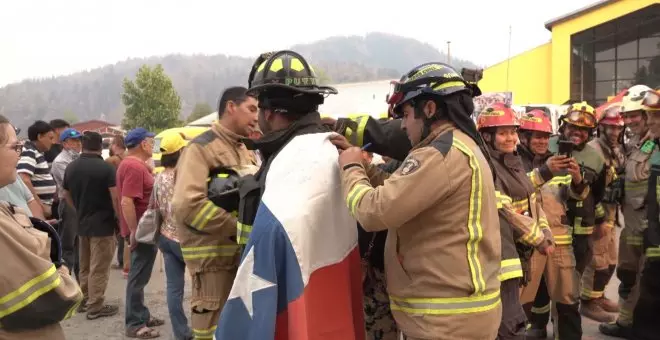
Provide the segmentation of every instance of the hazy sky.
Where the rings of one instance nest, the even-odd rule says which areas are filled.
[[[414,38],[446,50],[446,41],[451,40],[451,54],[472,60],[485,66],[507,59],[509,24],[512,28],[512,56],[550,40],[550,32],[544,28],[544,22],[590,4],[596,0],[474,0],[448,1],[336,0],[332,1],[274,0],[233,1],[229,0],[25,0],[0,0],[0,86],[27,78],[67,74],[113,63],[132,57],[143,57],[173,53],[196,54],[224,54],[252,56],[267,50],[281,49],[297,43],[306,43],[336,35],[362,35],[376,30]]]

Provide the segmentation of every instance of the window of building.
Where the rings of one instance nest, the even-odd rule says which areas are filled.
[[[575,34],[571,38],[571,71],[570,96],[572,101],[583,100],[591,101],[592,105],[599,105],[605,102],[609,96],[615,95],[622,90],[636,84],[644,84],[654,88],[660,86],[660,5],[655,4],[614,20]]]

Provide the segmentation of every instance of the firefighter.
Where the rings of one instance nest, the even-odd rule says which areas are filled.
[[[43,221],[29,218],[25,210],[0,200],[0,248],[2,252],[3,266],[0,290],[0,340],[34,340],[41,339],[64,340],[65,336],[60,322],[74,315],[83,298],[80,288],[69,274],[69,270],[62,263],[62,250],[58,235],[54,228]],[[15,169],[23,144],[17,139],[15,130],[6,118],[0,115],[0,181],[0,188],[13,183],[16,179]]]
[[[622,183],[618,175],[623,173],[622,167],[625,163],[625,156],[622,149],[624,122],[620,114],[621,106],[615,103],[606,107],[598,122],[597,138],[587,143],[597,151],[604,160],[605,182],[605,189],[602,200],[596,207],[596,218],[605,218],[598,233],[594,231],[593,238],[593,256],[592,260],[585,270],[582,280],[581,298],[583,309],[583,314],[598,321],[604,321],[599,319],[600,309],[608,313],[617,313],[619,309],[617,303],[610,300],[604,295],[605,288],[615,270],[617,261],[616,238],[615,226],[618,207],[623,192]],[[605,316],[611,318],[609,314]]]
[[[231,174],[244,175],[254,173],[257,169],[255,156],[242,142],[257,126],[257,102],[255,98],[246,94],[247,89],[240,87],[232,87],[225,90],[219,101],[219,119],[213,122],[210,129],[193,139],[184,150],[178,163],[176,179],[171,207],[177,223],[177,230],[184,260],[192,276],[191,323],[195,339],[212,339],[221,309],[226,301],[237,271],[240,253],[237,237],[237,225],[236,212],[216,205],[208,196],[208,178],[227,177]]]
[[[643,233],[643,246],[644,250],[642,274],[639,278],[639,298],[634,308],[632,330],[629,339],[636,340],[648,340],[657,339],[660,332],[660,324],[658,320],[658,312],[660,308],[660,188],[660,151],[657,147],[658,138],[655,139],[656,146],[651,158],[651,166],[649,180],[647,206],[648,226]],[[660,136],[660,91],[647,90],[641,100],[643,110],[647,113],[648,124],[653,136]]]
[[[554,246],[547,219],[537,200],[535,189],[525,172],[521,159],[516,152],[516,145],[518,141],[517,129],[520,125],[514,111],[500,102],[487,107],[478,116],[477,127],[486,143],[490,157],[495,169],[495,186],[501,232],[502,256],[500,275],[503,310],[503,315],[497,339],[525,339],[526,317],[519,300],[519,287],[526,285],[530,274],[529,260],[534,247],[544,255],[552,252]]]
[[[494,189],[492,173],[483,143],[470,117],[473,110],[472,91],[459,74],[446,64],[433,62],[416,67],[401,78],[388,100],[399,118],[413,148],[400,167],[388,178],[374,166],[362,163],[362,149],[351,146],[341,137],[334,141],[342,150],[339,159],[342,187],[349,209],[366,231],[389,230],[385,247],[385,267],[392,311],[403,339],[433,339],[444,333],[458,339],[495,339],[501,317],[500,284],[498,279],[501,248]],[[378,130],[379,124],[374,119],[372,129]]]
[[[531,261],[532,271],[529,283],[523,289],[521,300],[530,323],[526,333],[527,338],[547,338],[546,325],[552,308],[554,317],[554,334],[558,334],[558,338],[567,340],[582,339],[581,319],[578,309],[579,281],[575,267],[575,258],[573,253],[571,229],[567,224],[566,203],[569,197],[581,198],[582,192],[574,193],[573,176],[577,179],[574,183],[579,183],[580,174],[578,165],[575,160],[562,155],[554,155],[548,150],[549,138],[552,133],[552,125],[542,110],[534,110],[521,117],[519,132],[521,143],[518,147],[525,169],[534,186],[540,189],[542,209],[546,214],[555,243],[555,250],[550,256],[546,256],[537,251],[533,253]],[[555,307],[551,308],[551,298]]]
[[[605,160],[592,146],[587,144],[591,135],[597,124],[594,109],[584,101],[570,106],[567,113],[563,116],[559,139],[550,143],[551,150],[559,152],[559,145],[563,142],[571,146],[571,155],[580,165],[582,173],[582,183],[576,186],[577,192],[582,192],[585,186],[589,187],[584,199],[569,198],[568,203],[568,214],[569,223],[573,228],[573,245],[576,262],[576,270],[582,275],[593,256],[592,236],[595,228],[600,235],[600,229],[604,227],[605,216],[596,212],[604,193],[605,184],[604,167]],[[583,315],[598,320],[609,321],[610,315],[605,312],[599,304],[580,304],[580,310]]]
[[[642,104],[642,100],[647,92],[652,91],[649,87],[642,85],[635,85],[628,90],[621,102],[621,112],[625,125],[631,133],[631,137],[625,148],[627,154],[625,167],[624,184],[624,194],[622,208],[625,224],[620,236],[617,275],[620,281],[619,290],[619,296],[620,312],[615,322],[601,324],[598,329],[604,334],[612,336],[625,338],[629,335],[633,317],[632,313],[639,294],[638,283],[642,268],[643,242],[643,232],[647,225],[647,206],[646,202],[650,164],[650,158],[657,143],[651,138],[647,118],[647,113]]]

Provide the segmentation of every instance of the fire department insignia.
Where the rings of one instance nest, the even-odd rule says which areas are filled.
[[[420,166],[420,162],[417,160],[413,158],[409,158],[405,160],[401,166],[401,175],[405,175],[410,174],[416,171]]]

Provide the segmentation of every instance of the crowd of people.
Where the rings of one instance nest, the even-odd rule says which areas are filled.
[[[167,134],[159,144],[163,171],[153,175],[154,133],[138,127],[113,140],[109,159],[102,158],[103,139],[99,133],[76,131],[64,120],[37,121],[27,129],[28,140],[21,143],[10,121],[0,115],[0,240],[6,258],[0,291],[0,339],[66,339],[59,322],[79,311],[89,320],[117,315],[119,306],[104,302],[110,269],[121,269],[126,277],[125,335],[132,338],[156,338],[165,320],[152,315],[143,298],[159,250],[164,258],[169,319],[175,339],[232,339],[235,311],[224,308],[243,282],[236,279],[239,266],[257,242],[282,242],[282,237],[264,240],[268,227],[261,198],[267,188],[269,171],[287,145],[300,136],[324,133],[338,151],[336,186],[328,182],[328,192],[338,190],[356,223],[360,257],[362,326],[349,325],[333,334],[351,334],[340,339],[546,339],[548,321],[552,320],[555,339],[582,339],[581,315],[599,321],[602,334],[636,340],[656,339],[660,333],[657,315],[660,305],[660,215],[657,178],[660,174],[660,92],[643,85],[632,86],[621,100],[596,109],[585,102],[573,103],[562,117],[557,135],[544,111],[534,110],[520,117],[508,106],[494,103],[479,113],[475,124],[471,116],[480,89],[447,64],[432,62],[415,67],[397,82],[387,100],[391,118],[378,120],[366,115],[349,118],[321,118],[317,110],[324,97],[338,93],[334,88],[320,85],[312,69],[302,56],[290,50],[261,54],[251,70],[248,86],[225,88],[218,102],[218,118],[209,129],[189,142],[180,134]],[[307,339],[339,339],[315,329],[295,330],[291,322],[285,327],[273,326],[272,339],[300,332]],[[137,230],[149,224],[142,216],[159,216],[155,242],[138,242]],[[605,288],[615,273],[620,281],[618,302],[604,296]],[[183,307],[186,276],[191,275],[190,324]],[[323,308],[349,314],[339,302],[325,301]],[[240,339],[253,339],[259,320]],[[315,301],[305,301],[310,320]],[[384,163],[374,164],[373,153],[383,155]],[[614,229],[623,220],[621,236],[618,240]],[[349,268],[336,274],[352,276]],[[273,270],[284,273],[284,262]]]

